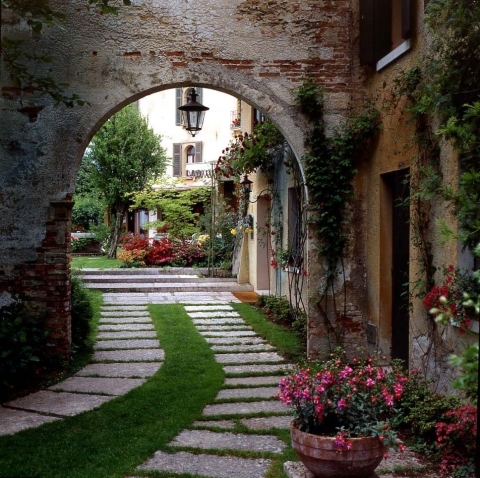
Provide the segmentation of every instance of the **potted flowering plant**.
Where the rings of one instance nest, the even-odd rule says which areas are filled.
[[[345,351],[320,364],[318,368],[302,368],[280,381],[278,398],[293,409],[294,417],[291,427],[292,445],[306,467],[317,477],[369,477],[385,455],[389,447],[404,449],[403,445],[398,438],[389,421],[395,414],[395,403],[402,397],[404,383],[408,380],[399,367],[393,366],[386,367],[375,365],[372,357],[362,360],[347,361]]]

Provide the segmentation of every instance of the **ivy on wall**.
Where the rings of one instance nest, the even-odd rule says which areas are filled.
[[[326,136],[324,117],[324,92],[321,86],[317,84],[313,78],[305,78],[296,92],[296,102],[309,121],[310,129],[306,135],[305,141],[308,151],[302,159],[305,166],[306,183],[309,191],[309,209],[317,234],[320,255],[325,262],[324,286],[317,303],[324,318],[330,324],[326,305],[321,304],[330,294],[335,302],[334,282],[345,257],[349,234],[348,219],[348,205],[353,196],[353,179],[357,171],[356,160],[361,156],[369,142],[375,135],[379,128],[380,122],[379,112],[369,103],[351,114],[341,126],[335,129],[331,135]]]

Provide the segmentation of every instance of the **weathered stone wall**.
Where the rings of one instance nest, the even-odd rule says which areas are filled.
[[[304,74],[314,76],[326,87],[327,95],[332,101],[329,121],[333,124],[343,115],[349,99],[358,91],[358,85],[352,81],[352,9],[349,0],[301,0],[292,2],[285,0],[207,0],[185,1],[133,0],[131,7],[121,7],[119,16],[101,15],[84,0],[51,0],[54,9],[66,13],[65,30],[46,27],[40,35],[32,37],[25,25],[6,10],[2,10],[3,34],[25,41],[24,48],[52,57],[52,63],[35,65],[36,75],[53,75],[57,81],[69,83],[68,91],[76,93],[90,104],[72,109],[54,105],[50,99],[33,91],[22,91],[9,84],[6,70],[2,68],[2,85],[0,131],[0,291],[21,292],[45,305],[54,321],[59,324],[54,333],[61,349],[66,351],[69,337],[68,235],[69,217],[66,208],[62,220],[53,213],[59,201],[67,200],[73,192],[77,171],[85,149],[95,132],[109,116],[130,102],[158,90],[194,84],[233,94],[266,113],[278,126],[289,142],[297,158],[302,156],[305,124],[294,103],[292,90]],[[54,270],[62,271],[55,282],[51,278]]]

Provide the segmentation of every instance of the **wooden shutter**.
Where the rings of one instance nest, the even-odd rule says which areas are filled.
[[[375,0],[360,0],[360,65],[371,65],[376,62],[375,53],[375,41],[374,43],[375,35]]]
[[[202,142],[196,142],[195,145],[195,162],[198,163],[203,162],[202,153],[203,153],[202,146]]]
[[[402,38],[407,39],[411,37],[412,33],[411,9],[411,0],[402,0]]]
[[[375,23],[374,27],[375,31],[375,60],[377,61],[387,55],[392,50],[392,7],[391,0],[375,0]]]
[[[174,143],[173,146],[173,176],[176,177],[180,177],[182,173],[181,151],[181,144],[179,143]]]
[[[177,125],[181,125],[181,112],[182,111],[178,110],[178,107],[182,106],[182,88],[177,88],[175,89],[176,97],[175,120],[175,124]]]

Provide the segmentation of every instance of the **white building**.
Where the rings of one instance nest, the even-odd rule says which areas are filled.
[[[171,163],[167,169],[167,176],[185,179],[187,186],[201,186],[211,184],[211,177],[212,163],[216,162],[222,151],[229,143],[232,138],[232,122],[239,117],[240,102],[237,98],[215,90],[200,88],[195,88],[198,95],[197,101],[208,107],[205,117],[204,128],[193,138],[183,125],[178,107],[186,104],[189,88],[176,88],[153,94],[141,99],[138,103],[141,114],[148,117],[150,127],[158,134],[163,135],[162,146],[166,149],[167,157],[171,158]]]

